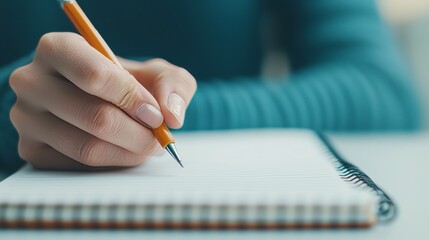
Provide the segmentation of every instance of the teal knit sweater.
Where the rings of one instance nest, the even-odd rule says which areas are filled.
[[[370,0],[349,1],[331,0],[318,1],[268,0],[223,0],[203,1],[185,0],[179,1],[165,0],[153,1],[132,0],[124,1],[104,0],[103,9],[92,1],[80,1],[81,5],[114,51],[123,56],[161,57],[189,70],[197,79],[199,88],[187,112],[184,130],[284,127],[292,127],[339,131],[410,130],[420,127],[420,114],[411,82],[393,45],[392,40],[378,13],[374,2]],[[15,169],[22,163],[17,153],[18,136],[9,119],[9,110],[16,99],[8,84],[8,78],[13,70],[31,61],[32,54],[0,69],[0,169]],[[26,0],[28,9],[20,10],[27,14],[40,13],[33,20],[33,25],[55,22],[55,26],[48,30],[72,29],[60,10],[52,3],[45,5]],[[290,74],[271,78],[261,76],[261,67],[266,51],[271,48],[288,55]],[[15,41],[26,41],[21,38]],[[42,13],[49,10],[50,14]]]

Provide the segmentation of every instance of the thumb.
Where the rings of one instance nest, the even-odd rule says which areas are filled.
[[[185,119],[186,110],[196,90],[197,86],[195,78],[186,70],[171,64],[164,60],[160,59],[154,59],[142,63],[138,63],[124,60],[120,61],[124,66],[155,98],[159,105],[166,124],[172,128],[178,128],[182,127]]]

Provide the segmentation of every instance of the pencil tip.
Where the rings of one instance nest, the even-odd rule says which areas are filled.
[[[181,160],[174,143],[171,143],[166,146],[166,149],[169,153],[179,164],[183,169],[184,167],[182,163]]]

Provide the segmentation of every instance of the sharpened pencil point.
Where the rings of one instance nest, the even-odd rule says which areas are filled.
[[[184,167],[181,161],[180,156],[179,157],[176,147],[175,149],[175,144],[173,143],[171,143],[167,145],[165,149],[169,152],[169,153],[179,164],[183,169]]]

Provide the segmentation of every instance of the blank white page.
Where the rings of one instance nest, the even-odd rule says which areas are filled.
[[[301,203],[305,200],[317,204],[339,202],[358,203],[374,201],[374,196],[367,191],[353,187],[341,179],[327,153],[327,149],[313,132],[302,130],[274,130],[238,131],[187,133],[176,133],[177,147],[183,160],[184,168],[180,167],[167,153],[160,157],[153,157],[138,167],[114,171],[100,172],[79,172],[35,171],[28,165],[0,184],[0,202],[58,204],[78,203],[83,204],[120,204],[171,203],[194,204],[227,203],[245,204],[259,202],[278,204],[282,202]]]

